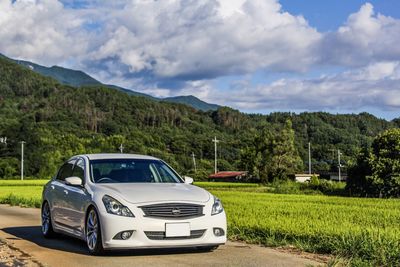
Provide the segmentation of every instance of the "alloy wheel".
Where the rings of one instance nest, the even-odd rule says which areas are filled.
[[[92,209],[89,213],[87,220],[86,227],[86,239],[88,247],[91,251],[95,250],[97,242],[99,230],[98,232],[98,220],[96,212]]]

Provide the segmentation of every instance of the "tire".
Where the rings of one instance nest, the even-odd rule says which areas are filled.
[[[87,246],[90,254],[95,255],[100,255],[104,253],[104,249],[102,245],[102,241],[101,232],[100,222],[98,214],[95,208],[91,207],[89,211],[87,216],[85,225],[86,225],[85,229],[86,241]]]
[[[216,245],[214,246],[207,246],[197,247],[197,250],[203,252],[211,252],[215,250],[220,246]]]
[[[42,228],[41,226],[43,236],[46,238],[51,238],[55,236],[56,235],[53,229],[51,217],[51,214],[50,207],[47,201],[45,201],[42,205],[41,214]]]

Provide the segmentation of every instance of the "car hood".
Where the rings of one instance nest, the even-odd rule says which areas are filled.
[[[136,204],[150,202],[164,202],[166,201],[171,202],[175,201],[201,202],[203,203],[209,201],[210,195],[206,190],[192,185],[181,183],[129,183],[131,184],[123,183],[117,184],[97,184],[98,187],[105,189],[111,193],[114,192],[128,202]]]

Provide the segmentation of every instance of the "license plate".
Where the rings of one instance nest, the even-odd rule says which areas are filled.
[[[166,223],[165,228],[165,233],[166,237],[181,237],[190,236],[190,223]]]

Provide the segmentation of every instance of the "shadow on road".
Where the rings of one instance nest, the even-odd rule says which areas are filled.
[[[9,227],[1,229],[3,231],[14,236],[9,238],[9,240],[16,240],[23,239],[34,243],[41,247],[50,249],[63,251],[85,255],[89,255],[85,242],[68,236],[62,235],[61,234],[51,239],[45,239],[42,235],[40,226],[21,226],[19,227]],[[106,251],[105,256],[148,256],[161,255],[176,254],[199,253],[204,253],[205,251],[198,250],[195,248],[187,248],[171,249],[143,249],[112,251]]]

